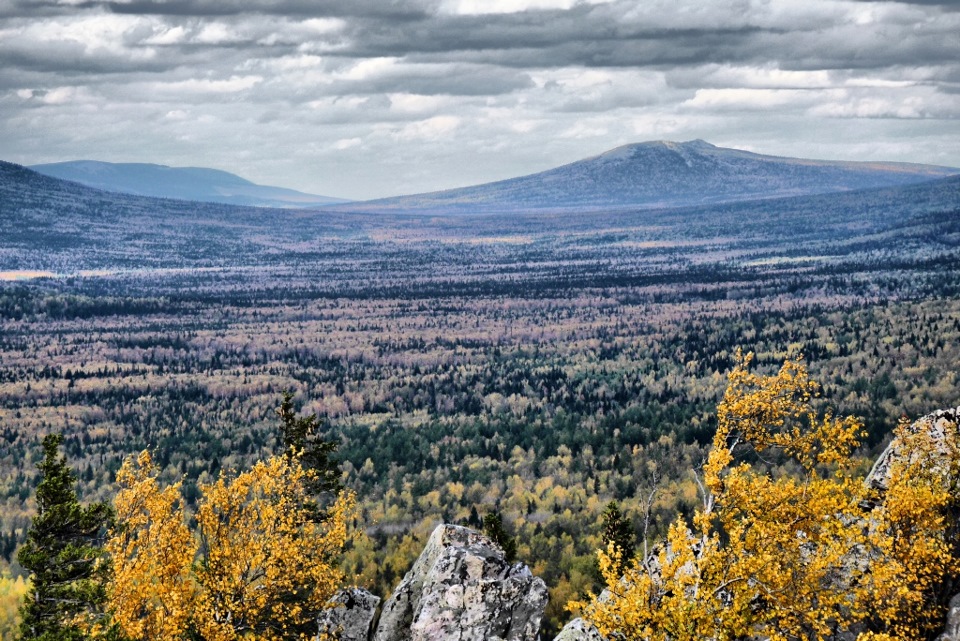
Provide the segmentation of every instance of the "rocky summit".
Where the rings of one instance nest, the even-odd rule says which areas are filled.
[[[320,620],[320,633],[342,641],[535,641],[538,637],[542,615],[547,603],[547,586],[522,563],[508,564],[503,550],[486,536],[468,528],[444,524],[435,529],[420,556],[383,606],[375,632],[369,634],[380,598],[358,588],[342,591],[333,598],[333,607]]]
[[[540,578],[533,576],[529,568],[521,563],[511,565],[506,561],[503,551],[486,536],[467,528],[451,525],[441,525],[433,532],[424,550],[383,608],[373,641],[424,641],[441,639],[452,641],[533,641],[537,639],[542,615],[548,599],[547,587]]]

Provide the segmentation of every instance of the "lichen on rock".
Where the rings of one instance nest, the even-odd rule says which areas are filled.
[[[532,575],[528,567],[520,563],[511,565],[505,559],[503,551],[487,537],[468,528],[444,524],[436,528],[421,555],[385,604],[374,637],[375,641],[535,641],[538,637],[541,618],[547,602],[547,588],[542,580]]]

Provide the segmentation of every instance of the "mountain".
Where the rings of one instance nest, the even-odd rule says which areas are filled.
[[[29,168],[45,175],[75,182],[107,191],[154,197],[249,206],[283,208],[314,208],[348,201],[278,187],[258,185],[231,173],[213,169],[189,167],[170,167],[162,165],[137,163],[113,163],[85,160],[35,165]]]
[[[544,244],[551,252],[584,242],[588,247],[613,242],[609,259],[619,263],[625,247],[637,247],[653,256],[666,247],[681,253],[680,264],[701,251],[698,241],[717,247],[744,244],[755,254],[762,245],[771,252],[796,252],[800,242],[811,256],[824,256],[862,246],[889,252],[894,245],[905,247],[906,254],[927,256],[926,245],[956,242],[960,175],[916,184],[815,195],[671,208],[605,208],[585,217],[575,210],[510,211],[483,216],[438,216],[429,211],[418,213],[383,211],[370,216],[332,206],[322,211],[268,209],[111,193],[43,175],[24,167],[0,162],[0,269],[68,273],[105,268],[128,269],[234,268],[255,265],[284,265],[320,259],[326,278],[350,271],[344,266],[363,257],[351,286],[363,287],[371,282],[371,271],[426,269],[431,279],[444,273],[433,260],[456,246],[455,254],[473,270],[499,242]],[[391,253],[414,239],[420,239],[413,255]],[[401,262],[388,269],[382,266],[389,256]]]
[[[341,207],[355,211],[424,211],[457,213],[557,209],[593,209],[627,207],[658,208],[700,205],[888,187],[922,182],[960,173],[960,169],[904,163],[823,161],[775,157],[715,146],[701,140],[680,143],[663,141],[626,145],[597,156],[531,175],[464,188],[348,204]]]

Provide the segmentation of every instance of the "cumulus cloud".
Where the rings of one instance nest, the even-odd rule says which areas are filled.
[[[523,174],[601,152],[616,145],[648,138],[697,139],[779,154],[845,158],[867,157],[960,165],[960,16],[956,2],[924,0],[731,0],[713,3],[697,0],[17,0],[0,0],[0,129],[6,160],[34,163],[80,158],[216,166],[258,181],[357,199],[449,187]]]

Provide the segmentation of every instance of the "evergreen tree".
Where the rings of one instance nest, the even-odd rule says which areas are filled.
[[[607,551],[611,543],[618,554],[619,560],[616,571],[622,574],[629,565],[635,554],[635,547],[636,537],[632,526],[629,520],[625,518],[616,501],[610,501],[602,514],[603,522],[602,549]]]
[[[311,495],[318,496],[333,497],[342,490],[341,471],[337,462],[332,455],[337,451],[337,442],[327,441],[319,437],[318,432],[320,425],[319,419],[315,414],[304,417],[297,416],[293,406],[293,395],[289,392],[284,392],[281,404],[277,411],[280,421],[280,436],[283,449],[286,454],[299,453],[299,463],[305,469],[316,473],[316,477],[306,481],[306,488]]]
[[[503,525],[502,517],[499,512],[496,511],[486,514],[483,521],[483,533],[503,549],[507,563],[512,563],[516,557],[517,548],[515,538],[507,532]]]
[[[80,613],[99,610],[105,599],[104,582],[105,565],[102,550],[103,538],[112,516],[112,509],[102,502],[83,507],[79,504],[75,488],[75,476],[67,466],[65,457],[58,455],[58,448],[63,440],[62,435],[52,434],[43,439],[44,459],[39,466],[42,479],[37,488],[37,514],[33,519],[26,540],[17,557],[19,563],[32,573],[32,586],[21,608],[21,635],[24,640],[55,641],[74,641],[85,639],[85,634],[71,622]]]

